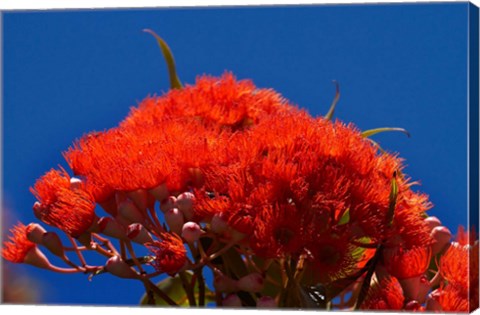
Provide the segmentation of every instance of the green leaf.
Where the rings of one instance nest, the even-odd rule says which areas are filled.
[[[325,116],[325,119],[330,120],[331,120],[334,114],[335,109],[340,97],[340,91],[338,82],[335,80],[333,80],[334,85],[335,83],[336,89],[336,93],[333,101],[328,112]]]
[[[367,264],[368,265],[368,269],[362,284],[360,288],[360,291],[354,306],[354,310],[358,310],[367,296],[370,288],[371,284],[372,277],[375,270],[375,268],[382,255],[383,249],[383,245],[379,245],[374,255]]]
[[[177,75],[174,58],[172,53],[169,47],[165,41],[153,31],[149,29],[144,29],[143,31],[153,35],[156,39],[164,57],[167,64],[170,79],[170,83],[171,89],[180,89],[183,87]]]
[[[367,138],[371,136],[379,133],[386,132],[396,131],[401,132],[407,135],[407,137],[410,137],[410,133],[406,130],[402,128],[390,127],[382,127],[384,128],[380,128],[370,129],[362,132],[362,137]]]
[[[188,299],[182,285],[182,282],[178,275],[174,277],[169,277],[162,280],[155,285],[164,292],[174,301],[181,307],[189,307]],[[214,292],[210,291],[208,287],[205,287],[205,303],[215,302],[215,297]],[[155,295],[155,305],[162,306],[168,306],[170,305],[160,298]],[[140,305],[148,305],[148,298],[146,293],[141,297]],[[197,301],[199,295],[198,280],[194,291],[196,299]],[[193,273],[187,270],[186,275],[189,281],[191,280]]]
[[[387,215],[387,223],[390,227],[392,225],[394,216],[394,212],[396,205],[398,193],[398,186],[396,178],[397,174],[396,170],[392,176],[391,185],[391,189],[389,199],[389,207]]]
[[[349,209],[347,209],[342,215],[342,216],[338,222],[337,225],[343,225],[349,223],[350,219]]]

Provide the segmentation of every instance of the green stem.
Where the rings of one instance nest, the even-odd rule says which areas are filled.
[[[182,282],[183,287],[187,295],[187,296],[189,303],[190,306],[196,306],[196,303],[194,294],[192,286],[191,287],[187,278],[186,273],[185,271],[181,271],[180,273],[179,271],[179,276]]]
[[[174,301],[164,292],[148,279],[143,280],[150,289],[152,291],[159,297],[165,301],[167,303],[172,306],[178,306],[178,304]]]

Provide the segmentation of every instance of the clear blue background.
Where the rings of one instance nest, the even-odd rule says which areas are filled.
[[[272,88],[314,115],[326,114],[334,94],[333,78],[340,82],[341,98],[335,116],[364,129],[386,126],[404,127],[412,134],[411,139],[397,132],[374,136],[386,150],[400,153],[406,161],[406,173],[423,184],[418,188],[429,194],[435,206],[429,213],[439,217],[454,233],[459,224],[467,224],[467,3],[452,4],[352,5],[328,6],[185,9],[31,12],[4,13],[3,18],[3,89],[3,189],[5,206],[15,211],[11,216],[26,223],[36,220],[30,210],[35,198],[28,191],[37,178],[58,164],[66,165],[61,154],[77,138],[90,131],[112,128],[126,116],[130,108],[148,95],[168,91],[169,85],[165,64],[153,37],[140,30],[152,28],[167,41],[174,52],[181,80],[191,84],[199,74],[221,75],[227,69],[240,78],[251,78],[258,87]],[[15,266],[15,270],[38,277],[43,285],[43,303],[136,305],[143,292],[143,286],[134,281],[122,280],[104,275],[89,282],[85,275],[60,275],[24,266]]]

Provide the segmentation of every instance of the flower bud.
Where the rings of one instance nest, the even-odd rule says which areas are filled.
[[[264,285],[264,278],[261,274],[257,273],[252,273],[243,277],[238,280],[238,288],[243,291],[252,292],[259,292],[263,289]]]
[[[79,242],[81,244],[86,247],[90,249],[92,246],[92,237],[91,232],[86,232],[84,233],[83,233],[79,236],[76,238]]]
[[[110,217],[103,217],[99,219],[98,224],[100,232],[108,236],[119,239],[123,240],[127,240],[124,227],[118,223],[115,219],[113,219]]]
[[[70,180],[70,187],[72,190],[79,189],[83,189],[84,186],[82,180],[78,178],[74,177],[71,177]]]
[[[110,273],[121,278],[128,278],[132,279],[139,278],[137,274],[128,264],[121,260],[122,259],[118,256],[111,256],[113,257],[109,258],[105,266],[105,270]]]
[[[160,204],[160,210],[164,213],[175,207],[176,201],[177,200],[176,197],[172,196],[170,196],[164,200]]]
[[[215,275],[214,284],[215,290],[221,292],[230,293],[239,291],[237,284],[237,281],[220,273]]]
[[[229,294],[222,302],[222,306],[229,307],[241,307],[242,305],[240,298],[235,294]]]
[[[129,199],[128,198],[128,197],[126,193],[125,192],[117,191],[115,194],[115,198],[116,204],[119,204]]]
[[[434,216],[430,216],[426,218],[425,219],[424,221],[426,222],[430,229],[432,229],[436,227],[441,225],[441,221],[436,217]]]
[[[441,305],[439,302],[439,298],[441,294],[438,289],[436,290],[431,292],[428,296],[426,300],[426,310],[432,312],[430,311],[436,312],[440,312],[443,310]]]
[[[277,304],[274,298],[273,298],[269,296],[264,296],[257,299],[257,308],[277,308]]]
[[[433,245],[432,246],[432,254],[435,255],[439,253],[447,247],[450,243],[451,237],[451,233],[448,228],[447,228],[443,226],[438,226],[434,228],[433,227],[431,234],[431,236],[434,241]]]
[[[195,198],[193,194],[189,192],[184,192],[177,197],[176,203],[176,207],[183,213],[186,220],[190,220],[192,219],[194,215],[193,208],[193,203]]]
[[[44,210],[44,208],[40,202],[36,201],[33,206],[33,212],[36,218],[40,219],[39,220],[43,217],[42,214]]]
[[[407,278],[403,279],[399,279],[399,281],[403,290],[405,298],[408,300],[416,300],[418,295],[419,295],[420,285],[420,276],[416,276],[416,277]]]
[[[145,210],[148,206],[148,195],[146,191],[142,189],[138,189],[138,190],[127,192],[127,196],[132,200],[136,207],[141,210]]]
[[[182,230],[182,236],[187,242],[192,243],[196,241],[201,237],[202,231],[200,227],[197,223],[193,222],[188,222],[183,225]]]
[[[411,300],[406,304],[404,309],[408,311],[413,311],[418,310],[422,307],[421,306],[419,302],[415,300]]]
[[[106,199],[98,203],[106,212],[114,217],[117,216],[118,211],[117,210],[117,203],[116,198],[112,196],[112,197]]]
[[[175,234],[180,235],[182,234],[182,230],[184,223],[184,217],[182,212],[180,212],[177,208],[173,208],[171,209],[165,213],[164,217],[167,224],[172,232],[177,233]]]
[[[169,196],[169,192],[166,184],[164,183],[163,183],[147,191],[155,198],[155,199],[161,202],[165,200]]]
[[[222,214],[216,214],[212,217],[211,224],[211,229],[214,233],[218,233],[219,234],[224,232],[228,229],[228,225],[226,221],[222,218]]]
[[[136,204],[131,201],[127,200],[122,202],[118,205],[118,214],[129,222],[134,223],[143,223],[145,219],[145,217],[136,205]]]
[[[142,244],[153,242],[153,240],[150,234],[144,227],[144,226],[138,223],[134,223],[134,224],[129,225],[127,229],[127,237],[131,240],[137,243]]]
[[[43,236],[46,232],[46,230],[40,225],[36,223],[30,223],[26,228],[26,235],[27,239],[36,244],[41,244]]]
[[[51,269],[51,265],[47,258],[40,249],[36,246],[33,246],[27,253],[24,258],[23,263],[29,264],[39,268],[46,269]]]
[[[423,275],[420,277],[420,281],[419,292],[416,299],[420,304],[423,304],[425,301],[427,297],[427,295],[431,289],[431,285],[429,280],[428,279],[425,275]]]
[[[62,257],[64,256],[64,248],[61,241],[59,235],[54,232],[47,232],[43,235],[42,240],[42,245],[46,247],[50,252],[57,256]]]

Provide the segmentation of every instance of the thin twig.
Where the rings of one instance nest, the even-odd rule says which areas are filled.
[[[83,267],[85,267],[87,265],[85,259],[82,254],[78,248],[76,243],[74,239],[69,235],[67,235],[69,239],[73,246],[73,248],[77,255]]]

